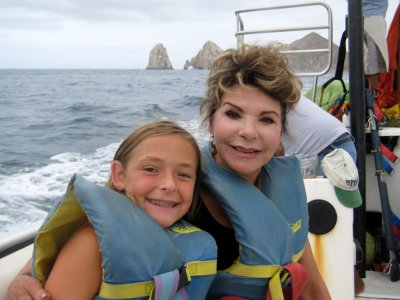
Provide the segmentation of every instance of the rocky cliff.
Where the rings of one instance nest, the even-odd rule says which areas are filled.
[[[328,60],[328,56],[326,52],[315,52],[313,53],[291,54],[287,54],[288,59],[291,70],[297,72],[299,71],[304,72],[321,71],[327,66]],[[282,47],[286,50],[323,49],[327,48],[328,44],[328,40],[317,33],[311,32],[302,38],[291,43]],[[335,70],[336,68],[339,47],[333,43],[332,48],[332,63],[331,70]],[[348,70],[348,60],[346,56],[344,68],[346,70]]]
[[[166,48],[161,43],[157,43],[152,49],[149,56],[149,61],[147,66],[146,69],[173,69],[172,65],[169,59]]]
[[[315,53],[287,54],[290,68],[295,72],[310,72],[321,71],[326,67],[328,60],[327,52]],[[211,69],[212,64],[216,57],[224,51],[214,43],[208,40],[197,54],[197,55],[185,62],[184,69]],[[317,33],[311,32],[302,38],[293,42],[294,43],[282,45],[282,50],[291,50],[318,49],[327,48],[328,40]],[[166,48],[160,43],[154,46],[150,53],[147,69],[173,69],[168,56]],[[339,47],[333,43],[332,48],[332,63],[331,70],[335,70],[336,68]],[[348,58],[346,58],[345,63],[344,70],[348,70]]]
[[[217,56],[223,52],[223,50],[214,43],[210,41],[207,41],[202,48],[198,53],[196,56],[189,60],[186,60],[184,67],[184,69],[210,69],[214,60]]]

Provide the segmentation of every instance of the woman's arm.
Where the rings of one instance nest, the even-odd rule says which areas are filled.
[[[97,238],[94,229],[90,224],[86,224],[77,231],[71,237],[61,250],[57,258],[44,288],[49,292],[53,300],[67,300],[71,299],[78,300],[85,300],[93,299],[97,293],[101,283],[102,275],[102,270],[101,265],[102,261]]]
[[[39,281],[31,275],[32,267],[32,260],[30,259],[20,271],[14,279],[10,284],[8,288],[8,300],[50,300],[50,296],[42,287]]]
[[[315,261],[309,241],[308,239],[302,256],[299,261],[302,264],[306,267],[308,275],[308,282],[306,285],[299,298],[299,300],[316,300],[314,299],[323,300],[330,300],[331,298],[328,290],[318,269],[318,267]]]

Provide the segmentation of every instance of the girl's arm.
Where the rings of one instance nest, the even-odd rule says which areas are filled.
[[[316,300],[314,299],[323,300],[330,300],[331,298],[328,290],[319,271],[313,255],[311,247],[308,240],[307,241],[303,254],[299,261],[302,264],[306,267],[308,275],[308,282],[306,285],[299,298],[299,300]]]
[[[44,288],[49,292],[53,300],[67,300],[71,299],[78,300],[85,300],[93,299],[97,292],[100,286],[102,278],[102,269],[101,265],[102,261],[97,238],[93,227],[89,224],[85,224],[79,230],[75,232],[61,250],[57,258]]]

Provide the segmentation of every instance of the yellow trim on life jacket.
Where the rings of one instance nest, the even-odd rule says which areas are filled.
[[[154,288],[154,281],[148,281],[146,282],[142,282],[123,284],[111,284],[104,282],[102,282],[99,293],[99,297],[100,296],[104,298],[117,299],[126,299],[133,298],[148,297],[151,293]]]
[[[177,225],[173,225],[172,228],[169,229],[173,231],[173,232],[185,234],[188,233],[198,232],[202,230],[198,228],[193,226],[185,226],[187,227]]]
[[[277,300],[284,300],[283,292],[281,283],[285,281],[289,275],[288,273],[280,274],[285,269],[279,265],[249,265],[243,264],[236,260],[233,265],[225,270],[223,270],[237,276],[252,278],[270,278],[269,287],[271,293],[272,299]],[[300,258],[304,252],[304,248],[292,256],[292,261],[297,262]]]
[[[284,269],[281,265],[246,265],[239,262],[235,261],[233,265],[227,269],[225,271],[235,275],[243,277],[256,278],[270,278],[269,284],[269,288],[271,293],[272,299],[277,300],[284,300],[280,277],[281,273]]]
[[[135,298],[146,297],[150,296],[154,288],[154,281],[147,281],[145,282],[140,282],[124,284],[111,284],[104,282],[101,283],[101,285],[98,295],[104,298],[118,299]],[[216,260],[210,260],[208,261],[197,261],[189,262],[185,264],[187,276],[190,282],[192,276],[203,276],[212,275],[216,273],[217,264]]]
[[[296,262],[299,261],[299,260],[303,254],[304,253],[304,249],[306,248],[301,249],[299,252],[298,252],[292,256],[292,262]]]
[[[216,274],[217,270],[217,261],[215,260],[210,260],[208,261],[195,261],[189,262],[185,264],[186,268],[187,275],[191,277],[192,276],[204,276]]]

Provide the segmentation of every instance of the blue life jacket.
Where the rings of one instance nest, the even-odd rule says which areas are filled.
[[[150,295],[154,296],[158,299],[204,299],[216,271],[216,255],[217,251],[215,242],[210,235],[185,221],[179,221],[167,229],[163,229],[156,222],[124,195],[92,183],[75,174],[69,184],[64,198],[57,202],[49,213],[36,238],[33,256],[33,265],[34,275],[44,284],[47,279],[58,253],[72,234],[85,223],[89,221],[93,226],[101,249],[103,273],[103,279],[98,295],[94,299],[149,299]]]
[[[211,192],[222,207],[232,224],[239,247],[239,256],[232,266],[225,270],[218,272],[206,299],[217,299],[222,296],[239,296],[251,299],[266,299],[268,286],[273,299],[283,299],[281,283],[285,278],[283,266],[296,261],[301,257],[308,235],[308,214],[306,193],[298,159],[294,157],[280,157],[272,158],[261,170],[261,185],[259,189],[237,174],[218,165],[212,157],[208,148],[203,148],[202,153],[203,170],[202,179],[203,185]]]

